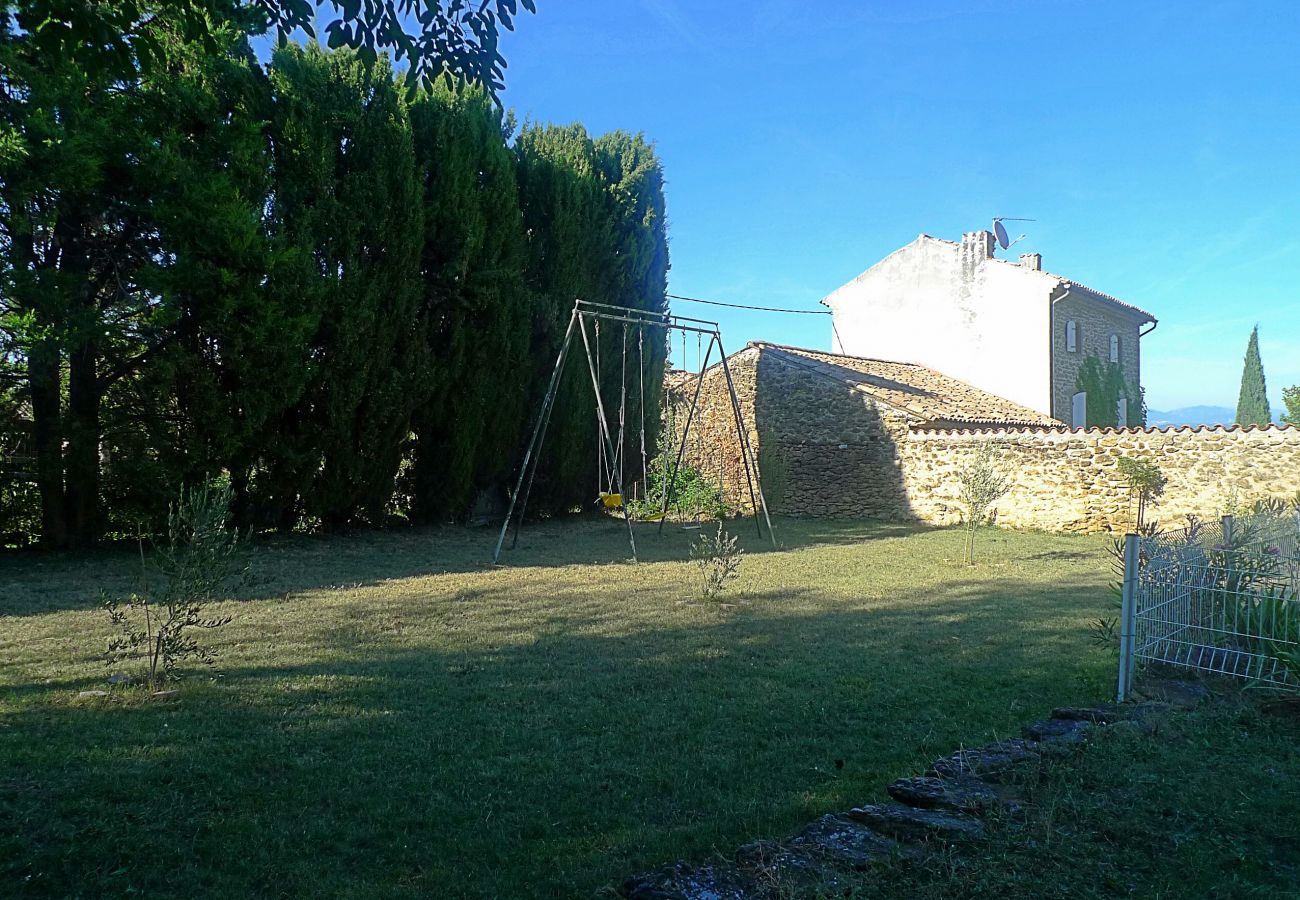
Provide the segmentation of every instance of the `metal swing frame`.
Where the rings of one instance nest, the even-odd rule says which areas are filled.
[[[615,322],[644,329],[662,329],[666,337],[674,331],[696,334],[709,342],[699,363],[695,389],[677,448],[671,476],[664,492],[662,508],[657,518],[661,534],[663,528],[698,407],[705,373],[716,344],[728,391],[758,537],[763,537],[764,525],[774,548],[776,542],[761,484],[758,464],[745,427],[740,405],[717,322],[579,300],[575,302],[540,409],[525,452],[493,555],[493,563],[498,562],[513,521],[514,527],[510,548],[516,547],[561,378],[576,334],[580,335],[595,395],[600,447],[612,461],[616,456],[602,394],[592,342],[588,334],[588,323]],[[623,501],[621,505],[633,561],[637,561],[635,535],[623,483],[623,465],[618,465],[613,472],[616,490]]]

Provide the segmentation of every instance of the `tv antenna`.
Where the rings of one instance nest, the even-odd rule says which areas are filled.
[[[1022,233],[1014,241],[1009,240],[1007,231],[1002,223],[1006,221],[1011,221],[1032,222],[1037,220],[1030,218],[1002,217],[995,217],[993,220],[993,232],[999,246],[1004,250],[1024,239],[1026,235]]]

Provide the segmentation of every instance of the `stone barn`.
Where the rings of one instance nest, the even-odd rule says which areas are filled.
[[[1168,488],[1152,516],[1171,522],[1189,513],[1206,517],[1220,512],[1229,497],[1295,496],[1300,487],[1300,430],[1287,427],[1144,429],[1073,429],[1051,417],[921,365],[868,359],[756,341],[729,358],[744,425],[757,458],[767,502],[774,514],[814,517],[862,517],[950,524],[960,521],[958,474],[982,446],[992,444],[998,465],[1012,477],[1012,490],[996,507],[1002,525],[1070,531],[1116,530],[1131,527],[1133,511],[1127,485],[1117,472],[1116,461],[1123,455],[1151,458],[1168,478]],[[685,458],[708,477],[719,476],[729,505],[750,509],[732,407],[720,364],[704,373],[699,407]],[[668,382],[680,429],[696,387],[696,377],[674,373]]]

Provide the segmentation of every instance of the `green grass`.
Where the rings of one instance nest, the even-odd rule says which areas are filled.
[[[495,535],[485,530],[446,529],[263,541],[254,557],[258,588],[214,608],[234,621],[209,637],[219,666],[185,681],[179,703],[147,702],[135,688],[116,688],[107,699],[78,700],[78,690],[104,687],[107,619],[96,605],[97,591],[130,589],[134,553],[123,551],[76,558],[15,555],[0,566],[0,893],[36,896],[592,896],[632,873],[678,858],[709,859],[755,837],[778,837],[820,814],[884,797],[884,784],[959,746],[1010,734],[1054,705],[1106,699],[1113,681],[1113,656],[1091,644],[1087,625],[1108,610],[1105,539],[989,531],[981,534],[976,568],[960,566],[962,533],[866,523],[778,522],[783,551],[765,550],[750,526],[738,527],[749,550],[728,606],[693,601],[698,574],[686,558],[691,532],[640,526],[641,565],[629,565],[622,523],[576,519],[527,529],[501,569],[486,565]]]
[[[851,895],[858,899],[912,897],[959,900],[970,897],[1027,898],[1293,898],[1300,897],[1300,721],[1293,710],[1281,715],[1266,715],[1248,691],[1192,713],[1177,713],[1162,721],[1155,735],[1144,736],[1112,728],[1096,734],[1082,753],[1050,765],[1043,780],[1026,785],[1026,797],[1039,812],[1027,829],[1008,822],[993,823],[988,840],[977,846],[937,853],[912,864],[904,861],[873,871]]]

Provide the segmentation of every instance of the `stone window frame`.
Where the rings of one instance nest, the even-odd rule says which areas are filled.
[[[1066,322],[1066,351],[1072,353],[1078,352],[1080,342],[1079,339],[1079,330],[1077,320],[1071,319]]]

